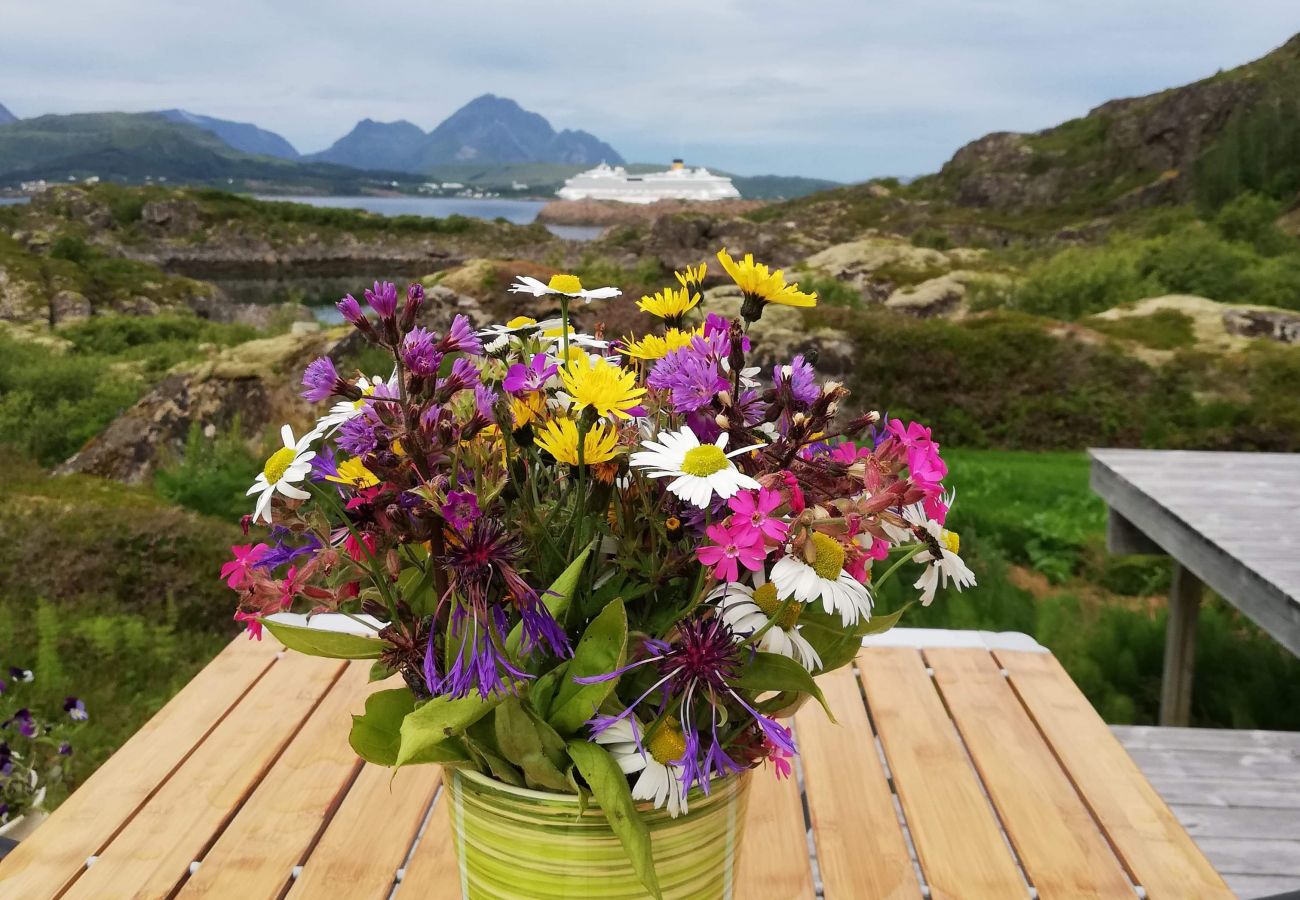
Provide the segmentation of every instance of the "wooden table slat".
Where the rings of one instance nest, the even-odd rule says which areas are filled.
[[[349,714],[361,712],[372,687],[369,681],[369,661],[351,662],[344,673],[201,861],[200,869],[183,885],[179,898],[205,897],[250,900],[278,898],[287,888],[293,868],[302,861],[324,825],[327,817],[342,799],[362,764],[346,740],[351,724]]]
[[[424,833],[416,845],[397,893],[397,900],[462,900],[459,867],[452,840],[450,816],[446,807],[446,792],[441,792],[434,804]]]
[[[54,897],[83,871],[87,858],[99,852],[108,841],[220,722],[275,661],[279,642],[238,639],[228,645],[58,808],[55,828],[42,826],[0,863],[0,896],[37,900]]]
[[[1144,887],[1150,900],[1197,898],[1232,898],[1232,893],[1070,678],[1055,657],[1050,655],[996,650],[995,657],[1009,673],[1010,682],[1102,828],[1134,881]]]
[[[736,897],[763,897],[769,900],[810,900],[814,897],[812,871],[808,856],[808,838],[803,819],[803,798],[799,796],[799,785],[793,776],[779,781],[769,765],[754,772],[749,790],[749,814],[745,822],[744,838],[740,842],[740,867],[736,877]]]
[[[441,780],[441,767],[427,765],[402,768],[395,772],[385,767],[366,764],[307,860],[287,897],[291,900],[315,900],[326,897],[345,896],[350,900],[382,900],[390,894],[397,871],[404,863]]]
[[[930,887],[932,900],[947,898],[1003,900],[1027,896],[1028,890],[966,755],[959,737],[927,672],[919,651],[905,648],[873,648],[862,651],[857,659],[860,676],[926,882]]]
[[[839,724],[831,723],[817,703],[806,704],[796,716],[797,738],[824,891],[828,900],[866,896],[877,898],[918,898],[921,892],[856,680],[848,668],[839,669],[818,679]]]
[[[344,663],[287,653],[251,689],[223,721],[100,854],[95,864],[76,880],[64,896],[65,900],[108,900],[119,897],[166,897],[188,873],[190,863],[199,857],[258,782],[341,672]]]
[[[934,671],[934,679],[1027,874],[1041,900],[1063,898],[1115,898],[1133,894],[1132,885],[1083,802],[987,650],[929,649],[923,655]]]

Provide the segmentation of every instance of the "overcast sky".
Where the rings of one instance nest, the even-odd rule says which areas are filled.
[[[632,3],[588,0],[207,0],[0,0],[0,100],[19,116],[103,110],[143,111],[172,107],[254,123],[284,135],[303,153],[324,149],[361,118],[410,120],[426,130],[474,96],[489,92],[513,98],[559,127],[583,128],[608,141],[631,161],[661,161],[674,156],[744,174],[801,174],[848,180],[932,172],[960,145],[991,130],[1035,130],[1081,114],[1109,98],[1146,93],[1206,76],[1258,57],[1300,30],[1299,0],[676,0]]]

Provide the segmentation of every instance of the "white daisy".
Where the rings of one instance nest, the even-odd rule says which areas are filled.
[[[780,597],[794,596],[800,602],[811,603],[820,598],[827,614],[839,612],[844,627],[852,626],[861,618],[870,618],[872,603],[870,591],[843,569],[845,550],[837,540],[819,532],[813,532],[810,543],[815,557],[810,564],[798,553],[788,552],[772,567],[771,578]]]
[[[483,342],[485,351],[489,354],[497,354],[508,348],[512,340],[521,340],[536,334],[561,327],[561,319],[550,319],[539,321],[526,316],[518,316],[503,324],[498,323],[487,326],[476,333]]]
[[[940,551],[937,558],[929,547],[916,554],[912,559],[927,566],[913,587],[922,591],[921,600],[923,606],[928,606],[932,601],[938,588],[947,588],[950,579],[958,592],[977,583],[974,574],[959,556],[960,540],[958,534],[945,528],[938,522],[928,518],[920,504],[915,504],[904,509],[904,518],[910,523],[924,528]]]
[[[638,742],[640,728],[627,719],[621,719],[611,723],[593,739],[611,753],[623,773],[629,775],[640,773],[632,789],[632,799],[652,801],[656,809],[667,807],[670,817],[674,818],[688,811],[687,796],[689,789],[685,783],[685,769],[673,761],[683,758],[686,750],[685,738],[680,729],[670,721],[663,722],[643,748]]]
[[[363,391],[363,398],[355,401],[341,400],[335,403],[326,414],[319,418],[313,432],[320,436],[328,436],[348,421],[364,412],[367,405],[366,397],[372,396],[375,392],[376,388],[386,386],[385,380],[380,376],[375,376],[371,380],[363,376],[357,379],[357,387]],[[396,373],[389,382],[395,384]]]
[[[769,582],[760,570],[752,574],[753,586],[740,581],[725,583],[714,590],[709,596],[718,606],[722,616],[740,641],[764,627],[781,605],[775,584]],[[810,643],[801,635],[797,623],[803,605],[792,602],[783,615],[757,641],[760,650],[793,658],[811,672],[821,667],[820,657]]]
[[[714,493],[725,500],[743,489],[759,489],[758,481],[738,470],[730,458],[752,451],[757,445],[749,446],[727,453],[723,452],[729,435],[722,433],[715,444],[702,444],[688,425],[676,432],[668,431],[660,432],[658,441],[647,441],[642,444],[644,450],[631,454],[630,461],[632,465],[646,470],[646,474],[651,478],[674,477],[667,489],[679,498],[700,508],[707,508]]]
[[[591,290],[583,289],[579,277],[572,275],[557,274],[551,278],[549,284],[528,276],[517,276],[516,282],[509,288],[510,292],[530,294],[535,297],[546,295],[560,295],[572,298],[580,298],[587,302],[598,299],[609,299],[621,295],[621,290],[613,287],[604,287]]]
[[[316,456],[316,452],[307,449],[318,436],[316,431],[309,432],[295,442],[291,427],[287,424],[282,427],[281,434],[284,445],[270,456],[247,495],[259,494],[254,513],[254,521],[264,521],[271,524],[271,507],[273,495],[277,490],[286,497],[301,500],[310,499],[309,493],[292,485],[301,481],[311,472],[311,462]]]

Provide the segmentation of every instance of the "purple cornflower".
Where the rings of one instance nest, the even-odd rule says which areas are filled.
[[[445,353],[459,352],[475,356],[482,356],[484,351],[481,338],[476,334],[467,317],[463,315],[456,315],[450,328],[439,344],[438,349]]]
[[[491,424],[494,414],[494,408],[499,398],[497,392],[493,391],[485,385],[480,383],[474,389],[476,413]]]
[[[406,300],[403,310],[401,321],[401,327],[403,331],[408,330],[413,326],[425,299],[425,293],[422,284],[415,282],[408,284]]]
[[[329,398],[335,391],[335,387],[340,378],[332,361],[327,357],[321,357],[316,359],[307,366],[302,378],[302,383],[306,389],[301,393],[302,397],[312,403],[319,403]]]
[[[403,341],[401,353],[403,362],[412,374],[419,377],[432,377],[437,374],[442,360],[442,355],[435,347],[435,334],[419,326],[407,334]]]
[[[311,464],[311,477],[313,481],[322,481],[332,476],[338,477],[337,461],[333,450],[327,443],[322,443]]]
[[[504,390],[515,396],[541,391],[548,379],[557,374],[558,364],[547,365],[548,358],[544,353],[535,354],[528,366],[518,362],[511,366],[502,384]]]
[[[644,642],[648,657],[602,675],[573,678],[576,683],[589,684],[609,680],[642,666],[654,664],[660,676],[653,685],[623,711],[613,716],[598,716],[589,723],[593,735],[609,727],[614,721],[632,716],[637,706],[658,690],[662,696],[655,716],[671,711],[677,719],[687,742],[682,758],[673,762],[683,767],[685,787],[697,783],[707,794],[712,774],[725,775],[742,767],[723,750],[717,727],[731,719],[728,703],[732,701],[751,716],[761,733],[774,744],[795,753],[792,735],[782,725],[756,711],[732,686],[742,667],[741,651],[729,626],[720,618],[698,616],[680,625],[678,637],[671,642],[649,639]]]
[[[820,396],[821,390],[816,381],[816,376],[812,365],[806,362],[803,354],[797,354],[788,366],[778,365],[774,367],[773,380],[778,392],[787,392],[800,404],[805,407],[811,406]]]
[[[451,527],[459,531],[466,531],[481,515],[476,496],[472,492],[462,491],[452,491],[447,494],[447,498],[440,511],[443,517]]]
[[[294,532],[282,526],[272,526],[270,537],[275,543],[260,556],[254,567],[270,571],[293,562],[301,557],[314,555],[321,547],[319,540],[311,532],[304,535],[305,543],[299,546],[288,543],[286,539],[294,537]]]
[[[349,294],[337,303],[337,307],[344,319],[351,324],[355,326],[364,321],[365,316],[358,301],[350,294]]]
[[[63,707],[73,721],[86,721],[89,717],[82,700],[72,696],[68,696],[65,700]]]
[[[671,401],[676,412],[683,413],[695,411],[711,404],[717,393],[728,388],[728,381],[721,375],[715,358],[701,352],[694,344],[671,352],[658,362],[647,380],[648,385],[653,388],[671,391]]]
[[[379,443],[377,432],[377,425],[371,420],[369,415],[360,415],[348,420],[339,429],[337,441],[338,447],[353,456],[361,457],[373,452],[378,449]]]
[[[372,289],[365,290],[364,295],[367,302],[377,315],[385,319],[390,319],[395,315],[397,302],[397,293],[396,286],[391,282],[383,282],[375,281]]]

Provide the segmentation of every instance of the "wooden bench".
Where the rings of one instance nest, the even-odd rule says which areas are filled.
[[[1291,652],[1300,656],[1300,454],[1092,449],[1091,484],[1109,507],[1107,542],[1112,553],[1165,553],[1174,559],[1160,709],[1160,725],[1185,725],[1189,723],[1197,618],[1204,584],[1212,588]]]
[[[776,781],[767,770],[755,773],[750,817],[741,850],[737,898],[938,898],[1058,898],[1228,898],[1230,891],[1052,655],[1022,636],[1008,642],[971,633],[966,646],[912,646],[918,633],[901,630],[862,650],[856,665],[820,679],[840,722],[832,725],[815,704],[801,710],[793,721],[802,752],[798,780]],[[348,712],[360,711],[368,691],[367,662],[336,662],[280,652],[274,640],[254,642],[235,640],[0,865],[0,897],[26,900],[179,897],[258,898],[458,898],[459,883],[436,766],[390,771],[360,762],[347,746]]]

